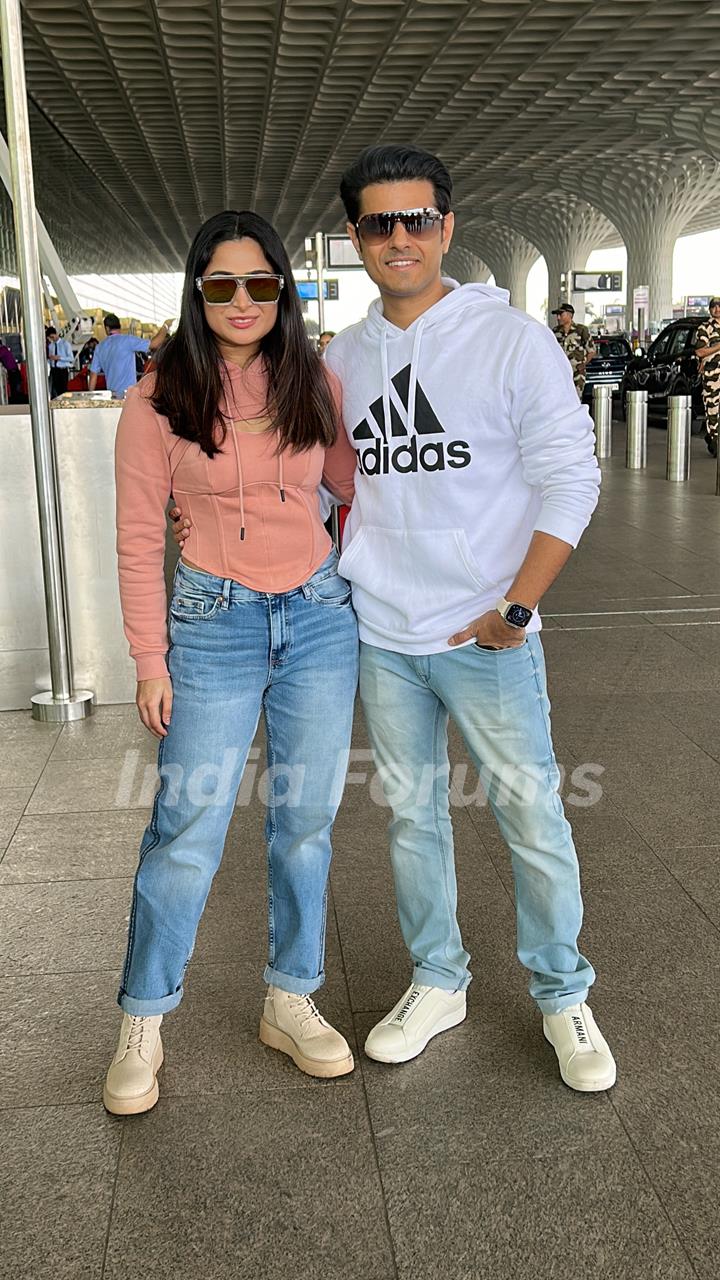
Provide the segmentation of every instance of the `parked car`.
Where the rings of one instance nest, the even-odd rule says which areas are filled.
[[[629,341],[623,335],[613,334],[611,335],[594,335],[593,342],[597,355],[588,363],[586,371],[586,382],[582,400],[591,401],[594,385],[615,384],[620,387],[625,370],[633,355]]]
[[[699,362],[695,352],[697,330],[704,321],[702,316],[689,316],[677,320],[666,326],[645,352],[639,352],[627,365],[621,387],[622,406],[625,413],[627,391],[645,389],[648,393],[648,416],[657,425],[667,425],[667,400],[670,395],[690,394],[692,398],[693,422],[693,434],[700,434],[704,429],[704,413]]]

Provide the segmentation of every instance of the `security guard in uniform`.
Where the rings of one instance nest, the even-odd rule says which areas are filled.
[[[586,326],[574,323],[574,307],[568,303],[563,303],[550,314],[557,317],[557,323],[553,330],[558,342],[562,347],[572,367],[574,384],[581,399],[586,379],[586,365],[596,354],[590,333]]]
[[[706,441],[708,449],[712,456],[717,456],[720,415],[720,298],[711,298],[709,304],[709,319],[699,326],[697,331],[695,352],[700,361],[706,424]]]

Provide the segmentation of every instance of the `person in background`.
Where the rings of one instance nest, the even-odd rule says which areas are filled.
[[[20,389],[20,374],[17,362],[11,350],[6,344],[2,338],[0,338],[0,363],[6,370],[8,386],[8,399],[11,403],[17,395]]]
[[[319,336],[317,344],[319,353],[323,356],[331,340],[336,336],[334,331],[323,331]]]
[[[705,437],[708,450],[713,457],[717,456],[718,440],[718,431],[720,416],[720,298],[714,297],[709,300],[709,318],[697,329],[695,354],[699,358],[701,374],[706,423]]]
[[[91,363],[95,351],[98,345],[98,340],[93,334],[86,342],[80,351],[78,359],[80,371],[88,367]]]
[[[50,369],[50,384],[51,398],[56,398],[64,394],[67,390],[69,372],[74,366],[74,354],[70,342],[66,339],[60,338],[57,329],[51,327],[47,332],[47,352]]]
[[[122,332],[119,318],[111,313],[105,316],[104,325],[107,337],[97,345],[90,366],[89,391],[95,391],[97,384],[97,375],[104,374],[107,386],[115,399],[124,399],[128,388],[137,384],[135,353],[153,351],[164,343],[169,333],[169,321],[165,322],[151,339],[146,339]]]
[[[563,303],[550,314],[557,316],[557,323],[553,330],[558,342],[564,351],[571,365],[574,383],[579,396],[582,399],[586,378],[586,367],[596,354],[588,327],[574,322],[574,307],[568,303]]]

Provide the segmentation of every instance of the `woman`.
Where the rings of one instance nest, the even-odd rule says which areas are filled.
[[[253,213],[224,212],[210,219],[199,231],[188,255],[180,324],[160,355],[157,372],[129,391],[118,428],[116,458],[119,575],[125,628],[138,669],[137,703],[142,721],[159,739],[160,788],[140,850],[119,1001],[123,1014],[119,1045],[105,1083],[104,1106],[116,1115],[148,1111],[158,1099],[157,1073],[163,1059],[159,1023],[181,1000],[183,979],[214,873],[218,867],[240,780],[262,711],[265,719],[270,777],[267,823],[269,952],[260,1038],[313,1076],[338,1076],[354,1069],[347,1041],[321,1017],[309,996],[322,984],[330,835],[347,762],[357,673],[357,629],[348,584],[337,575],[337,556],[321,522],[317,492],[321,477],[342,501],[351,499],[355,454],[339,424],[338,391],[306,336],[286,249],[271,226]],[[171,490],[194,524],[176,573],[167,634],[164,575],[165,513]]]

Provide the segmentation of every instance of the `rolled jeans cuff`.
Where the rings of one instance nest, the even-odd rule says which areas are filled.
[[[559,997],[544,997],[536,999],[536,1003],[541,1013],[545,1015],[550,1015],[559,1013],[572,1006],[580,1004],[586,1001],[590,990],[587,988],[576,993],[572,993]]]
[[[325,973],[323,972],[315,978],[301,978],[283,973],[267,966],[262,977],[266,983],[292,994],[309,995],[320,988],[325,982]]]
[[[122,993],[118,996],[118,1004],[124,1012],[132,1016],[153,1016],[162,1015],[171,1011],[181,1002],[183,995],[182,986],[179,990],[163,998],[152,1000],[143,1000],[134,998]]]
[[[459,979],[451,977],[446,974],[437,973],[424,966],[414,965],[412,980],[414,984],[437,988],[448,992],[465,991],[472,980],[472,976],[468,974]]]

